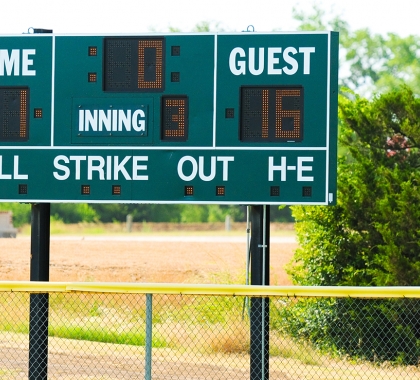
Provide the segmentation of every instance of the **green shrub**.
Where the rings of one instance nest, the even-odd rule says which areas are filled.
[[[410,300],[406,299],[396,300],[347,299],[305,299],[297,302],[293,301],[283,308],[278,310],[275,320],[279,321],[273,327],[282,332],[290,335],[300,341],[310,341],[314,346],[327,353],[380,363],[386,361],[396,364],[417,365],[420,355],[420,304],[419,300]]]

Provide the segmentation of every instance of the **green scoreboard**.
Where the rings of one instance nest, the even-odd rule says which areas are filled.
[[[229,204],[334,204],[336,199],[338,62],[338,34],[334,32],[288,33],[246,33],[234,33],[107,35],[67,35],[41,34],[0,36],[0,201],[15,202],[208,203]]]

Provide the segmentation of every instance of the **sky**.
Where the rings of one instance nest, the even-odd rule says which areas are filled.
[[[288,0],[131,0],[72,0],[68,1],[58,0],[11,0],[2,2],[0,10],[0,35],[27,33],[30,27],[51,29],[58,34],[138,34],[152,32],[168,32],[170,27],[177,28],[184,32],[191,32],[195,25],[205,21],[231,32],[243,32],[251,24],[256,32],[269,32],[274,30],[295,31],[298,24],[292,17],[292,9],[295,8],[310,14],[315,3],[330,15],[339,15],[349,23],[351,30],[369,28],[371,32],[385,34],[392,31],[402,37],[412,34],[420,35],[420,0],[414,0]]]

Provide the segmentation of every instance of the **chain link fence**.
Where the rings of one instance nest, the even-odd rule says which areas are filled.
[[[0,283],[0,379],[7,379],[236,379],[277,379],[281,380],[322,379],[420,379],[420,292],[415,288],[317,288],[248,286],[225,286],[101,284]]]

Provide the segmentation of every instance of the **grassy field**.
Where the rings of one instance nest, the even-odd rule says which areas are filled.
[[[50,229],[52,235],[117,235],[121,236],[156,235],[166,235],[173,236],[177,235],[192,236],[241,236],[246,234],[246,223],[232,223],[229,231],[225,230],[225,223],[133,223],[131,232],[128,232],[126,223],[88,223],[68,224],[58,221],[52,221]],[[294,223],[271,223],[270,228],[270,232],[272,236],[294,236]],[[31,225],[24,225],[19,229],[19,233],[24,236],[30,236]]]

